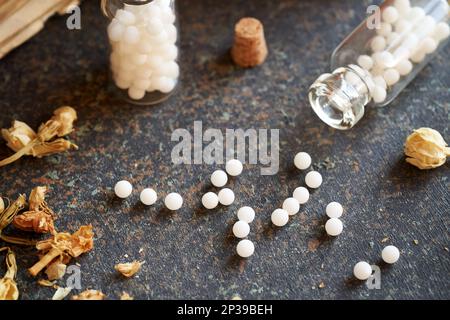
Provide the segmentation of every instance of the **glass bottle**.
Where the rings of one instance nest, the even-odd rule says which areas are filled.
[[[177,37],[178,33],[177,20],[175,6],[175,0],[101,0],[102,11],[110,20],[107,31],[111,46],[110,63],[114,84],[125,99],[133,104],[144,105],[156,104],[165,100],[173,93],[178,83],[179,74]]]
[[[381,6],[349,35],[344,40],[335,50],[332,55],[331,62],[332,73],[322,74],[311,86],[309,90],[309,98],[312,108],[323,121],[332,127],[343,130],[353,127],[364,115],[365,106],[370,103],[374,106],[385,106],[398,96],[401,92],[448,41],[450,33],[449,22],[449,6],[446,0],[389,0],[383,2]]]

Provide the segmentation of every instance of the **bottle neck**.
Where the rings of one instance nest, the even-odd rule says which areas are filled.
[[[365,107],[372,100],[371,91],[374,87],[374,83],[370,74],[354,64],[336,69],[332,74],[323,74],[312,84],[309,90],[309,99],[312,107],[321,120],[334,128],[342,130],[348,129],[354,126],[363,116]]]

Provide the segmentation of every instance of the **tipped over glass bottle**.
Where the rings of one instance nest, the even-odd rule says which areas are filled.
[[[175,0],[101,0],[102,12],[111,20],[107,30],[109,40],[111,45],[110,64],[114,83],[123,97],[131,103],[141,105],[148,105],[161,102],[169,97],[174,91],[177,85],[180,72],[178,62],[178,48],[177,44],[178,32],[175,5]]]
[[[448,41],[450,36],[449,17],[449,6],[446,0],[388,0],[383,2],[373,16],[369,17],[358,26],[335,50],[332,55],[331,62],[332,73],[322,74],[311,86],[309,90],[309,99],[312,107],[318,116],[326,123],[332,127],[343,130],[353,127],[364,116],[365,105],[385,106],[398,96],[401,92]]]

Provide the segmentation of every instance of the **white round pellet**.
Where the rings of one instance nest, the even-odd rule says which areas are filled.
[[[284,200],[282,207],[283,210],[287,211],[289,215],[294,215],[298,213],[300,209],[300,205],[298,201],[295,198],[291,197],[293,198],[288,198]]]
[[[425,58],[426,54],[421,50],[417,50],[416,52],[412,54],[410,58],[412,62],[416,63],[417,64],[422,62]]]
[[[386,45],[386,41],[384,37],[378,35],[373,38],[371,42],[371,48],[373,52],[379,52],[385,49]]]
[[[147,56],[146,54],[134,53],[129,56],[130,62],[131,62],[136,65],[140,65],[144,64],[147,60]]]
[[[121,9],[118,9],[116,13],[115,18],[125,25],[131,25],[135,24],[136,20],[136,18],[134,14],[132,12]]]
[[[161,10],[159,6],[157,5],[149,5],[145,13],[147,18],[147,19],[152,20],[159,19],[161,15]]]
[[[216,187],[222,187],[227,183],[228,179],[228,177],[226,173],[222,170],[217,170],[213,172],[211,176],[211,183]]]
[[[255,216],[255,212],[252,207],[245,206],[243,207],[242,207],[238,210],[237,215],[238,219],[244,221],[248,223],[250,223],[254,220]]]
[[[152,82],[148,79],[145,79],[139,78],[134,80],[132,86],[145,91],[151,83]]]
[[[133,74],[135,78],[145,79],[149,79],[152,75],[152,68],[147,65],[143,65],[133,71]]]
[[[254,252],[254,246],[253,242],[247,239],[245,239],[238,242],[236,249],[237,254],[241,257],[246,258],[250,257]]]
[[[319,172],[315,171],[309,171],[305,177],[305,182],[307,186],[314,189],[319,188],[322,183],[322,176]]]
[[[381,36],[387,37],[392,31],[392,25],[389,23],[385,22],[381,22],[379,26],[380,27],[376,29],[377,34]]]
[[[225,168],[227,173],[231,176],[237,176],[241,174],[243,169],[243,165],[242,162],[236,159],[231,159],[226,163],[226,167]]]
[[[177,79],[178,78],[180,73],[179,69],[179,65],[174,61],[168,61],[170,62],[166,62],[165,67],[166,76],[167,76],[173,79]]]
[[[145,95],[145,89],[140,88],[132,86],[128,90],[128,94],[131,99],[136,100],[141,100]]]
[[[395,69],[391,68],[386,70],[385,71],[383,75],[387,85],[390,86],[394,85],[395,84],[399,81],[400,77],[400,76],[399,72]]]
[[[167,39],[168,43],[173,44],[177,41],[177,35],[178,37],[177,31],[177,27],[176,29],[175,25],[166,25],[165,28],[165,30],[167,34]]]
[[[183,199],[181,195],[177,193],[169,193],[165,198],[164,202],[166,207],[170,210],[173,211],[177,210],[181,208],[183,203]]]
[[[169,7],[171,2],[171,0],[155,0],[155,3],[162,8]]]
[[[397,64],[396,68],[399,73],[401,76],[405,76],[409,74],[412,70],[413,68],[413,64],[407,59],[403,59]]]
[[[164,24],[172,24],[175,22],[176,18],[175,14],[174,14],[172,9],[170,7],[166,7],[161,10],[161,19]]]
[[[201,199],[203,206],[207,209],[212,209],[216,208],[219,202],[218,196],[213,192],[208,192],[202,196],[202,201]]]
[[[218,194],[219,202],[223,205],[228,206],[232,204],[234,202],[235,198],[234,192],[231,189],[227,188],[223,188],[225,189],[221,189]]]
[[[409,31],[411,29],[412,25],[408,20],[404,19],[399,19],[395,24],[394,28],[396,33],[402,34]]]
[[[433,32],[433,36],[435,40],[439,41],[439,42],[447,38],[450,34],[450,26],[445,22],[439,22],[436,26]]]
[[[353,273],[356,278],[360,280],[367,280],[372,274],[372,268],[370,264],[366,262],[362,261],[360,262],[359,262],[354,266]]]
[[[398,248],[392,245],[389,245],[384,248],[381,253],[383,261],[389,264],[393,264],[393,263],[397,262],[400,256],[400,252],[399,252]]]
[[[164,29],[163,31],[155,35],[149,37],[148,39],[155,47],[165,43],[168,42],[168,35],[166,31]]]
[[[419,7],[412,7],[407,16],[407,19],[412,22],[416,22],[423,18],[426,14],[423,8]]]
[[[154,79],[153,82],[154,86],[160,91],[163,93],[168,93],[172,91],[175,87],[176,86],[176,82],[172,79],[164,76],[163,77],[159,77]]]
[[[119,41],[121,40],[125,30],[125,28],[121,23],[117,21],[114,21],[110,23],[107,29],[109,39],[112,41]]]
[[[114,188],[114,191],[117,197],[118,196],[120,198],[126,198],[131,195],[133,189],[131,183],[125,180],[124,180],[117,182]]]
[[[400,46],[395,50],[393,54],[394,58],[397,63],[402,60],[409,59],[410,54],[410,50],[402,46]]]
[[[330,218],[326,223],[325,225],[325,229],[328,235],[332,236],[336,236],[342,233],[343,228],[343,224],[341,220],[337,218]]]
[[[123,41],[126,43],[131,44],[135,44],[139,42],[140,38],[140,33],[138,29],[134,26],[128,26],[125,30],[123,37]]]
[[[411,5],[409,0],[395,0],[395,1],[394,5],[398,12],[400,16],[405,17],[406,17],[409,12],[411,8]]]
[[[331,202],[327,205],[326,209],[326,213],[329,218],[337,218],[341,217],[343,212],[343,208],[341,204],[337,202]]]
[[[410,34],[406,36],[401,45],[403,47],[409,50],[415,50],[418,44],[418,40],[417,36],[413,34]]]
[[[123,57],[123,55],[120,59],[120,68],[124,70],[128,70],[128,72],[131,72],[136,69],[136,65],[130,61],[129,57]]]
[[[387,85],[386,82],[382,76],[377,76],[373,78],[373,80],[376,86],[379,86],[386,90],[387,89]]]
[[[383,51],[375,54],[374,55],[374,60],[377,65],[383,68],[389,68],[394,66],[395,64],[395,59],[391,53],[387,51]]]
[[[250,227],[248,223],[244,221],[240,220],[241,221],[237,221],[233,226],[232,230],[235,237],[239,238],[243,238],[247,237],[250,231]]]
[[[149,35],[154,36],[158,35],[159,34],[164,31],[164,24],[158,19],[151,19],[147,24],[146,29]]]
[[[137,45],[137,49],[139,53],[148,55],[151,51],[152,53],[153,46],[149,42],[145,40],[141,40]]]
[[[372,68],[374,63],[371,57],[367,55],[360,55],[357,60],[358,65],[362,68],[366,70],[370,70]]]
[[[400,42],[401,38],[399,34],[395,32],[393,32],[386,37],[386,41],[387,45],[392,46],[398,45],[397,44],[397,42]]]
[[[309,199],[310,195],[308,189],[304,187],[298,187],[294,190],[293,195],[293,196],[299,203],[300,204],[305,204]]]
[[[146,63],[148,66],[154,69],[156,69],[164,63],[163,59],[158,55],[154,55],[153,54],[149,55]]]
[[[372,93],[372,97],[375,103],[381,103],[385,101],[387,96],[387,92],[386,89],[380,86],[375,86],[375,87]]]
[[[294,160],[294,164],[298,169],[303,170],[307,169],[311,164],[312,160],[311,161],[311,157],[308,153],[304,152],[300,152],[296,154]]]
[[[146,188],[142,190],[140,194],[140,201],[145,205],[153,205],[157,200],[157,194],[154,189],[150,188]]]
[[[162,44],[158,49],[159,55],[165,59],[163,60],[168,60],[168,61],[177,59],[178,53],[178,48],[176,45],[172,44]]]
[[[433,38],[429,37],[428,37],[423,40],[422,41],[420,45],[420,50],[421,50],[427,54],[431,54],[432,53],[437,49],[438,45],[438,44]]]
[[[115,78],[115,83],[117,87],[124,90],[130,88],[132,82],[119,76],[120,77]]]
[[[271,220],[274,225],[280,227],[286,225],[289,219],[289,215],[287,211],[283,209],[277,209],[275,210],[274,210],[271,216]]]
[[[419,25],[414,29],[414,31],[418,37],[420,39],[424,37],[432,34],[436,26],[436,21],[431,15],[427,16],[422,20],[421,20]]]
[[[387,6],[382,12],[382,18],[384,22],[391,23],[391,24],[396,22],[399,16],[399,14],[396,8],[392,6]]]

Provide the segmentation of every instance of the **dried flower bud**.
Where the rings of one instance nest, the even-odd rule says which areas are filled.
[[[54,228],[53,217],[50,215],[42,211],[29,211],[16,216],[13,221],[13,225],[17,228],[24,231],[32,231],[38,233],[53,233],[55,229]]]
[[[73,124],[77,119],[77,115],[76,110],[69,106],[64,106],[59,108],[54,111],[54,119],[60,122],[61,126],[57,133],[59,137],[65,136],[73,131]]]
[[[406,161],[420,169],[430,169],[438,167],[442,165],[446,162],[446,157],[450,155],[450,148],[448,148],[446,143],[438,131],[428,128],[421,128],[416,130],[407,138],[404,151],[406,156],[407,156]]]
[[[121,297],[120,295],[120,300],[133,300],[135,299],[126,292],[122,292]]]
[[[60,279],[65,275],[67,266],[64,264],[58,261],[55,261],[48,266],[45,272],[47,274],[48,280],[53,281],[51,280],[56,280]]]
[[[106,297],[105,296],[101,291],[95,290],[86,290],[77,295],[72,296],[72,300],[102,300]]]
[[[26,201],[26,199],[24,195],[20,195],[17,199],[2,212],[0,214],[0,235],[2,230],[12,222],[17,213],[21,210],[22,210],[25,205]]]
[[[142,265],[145,262],[134,261],[130,263],[125,263],[117,264],[115,267],[116,270],[126,277],[131,277],[137,273],[140,269]]]
[[[17,285],[14,279],[16,275],[17,271],[17,266],[14,252],[10,248],[6,247],[0,249],[0,252],[6,250],[7,250],[6,261],[7,270],[5,275],[0,281],[0,300],[17,300],[19,296],[19,293]]]
[[[77,150],[78,146],[67,140],[62,138],[60,138],[50,142],[44,142],[40,144],[38,144],[34,147],[32,149],[32,155],[35,157],[39,158],[50,155],[67,151],[71,149],[73,149]]]
[[[8,129],[2,129],[2,134],[3,138],[7,141],[7,146],[16,152],[20,150],[27,145],[37,137],[36,133],[25,123],[20,121],[15,120],[12,124],[12,127]],[[32,152],[28,152],[29,156]]]
[[[49,189],[45,186],[39,186],[34,188],[33,188],[29,196],[29,207],[30,211],[38,211],[42,209],[42,206],[45,201],[45,196]]]
[[[52,298],[52,300],[62,300],[71,292],[72,288],[70,287],[62,288],[64,287],[58,287],[54,294]]]

